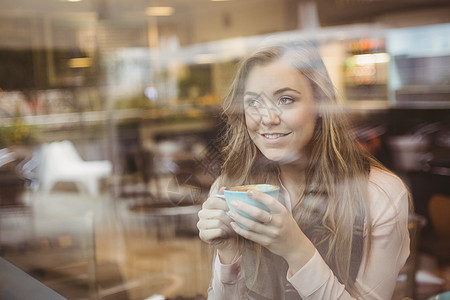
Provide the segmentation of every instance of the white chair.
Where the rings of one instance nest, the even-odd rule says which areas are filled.
[[[98,161],[84,161],[79,155],[72,142],[66,140],[64,141],[48,143],[43,145],[41,151],[40,178],[41,190],[45,193],[50,192],[56,182],[73,182],[77,184],[78,188],[82,191],[87,191],[90,196],[97,196],[99,193],[99,180],[110,176],[112,172],[112,166],[111,162],[106,160]]]

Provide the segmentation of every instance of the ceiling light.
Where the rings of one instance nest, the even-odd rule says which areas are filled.
[[[212,54],[199,54],[195,56],[194,61],[198,64],[209,64],[214,63],[215,59],[215,56]]]
[[[361,66],[366,65],[371,65],[377,63],[388,63],[390,59],[390,58],[389,54],[385,53],[377,53],[373,54],[365,54],[355,55],[354,57],[356,64]]]
[[[388,63],[390,61],[390,57],[388,53],[376,53],[374,54],[375,58],[375,62],[378,63]]]
[[[161,7],[148,7],[145,12],[146,12],[146,15],[151,16],[170,16],[173,14],[174,10],[174,8],[172,7],[166,6],[168,7],[159,6]]]
[[[69,59],[68,64],[70,68],[86,68],[91,66],[92,64],[92,59],[90,58],[84,57],[86,58],[75,58]]]

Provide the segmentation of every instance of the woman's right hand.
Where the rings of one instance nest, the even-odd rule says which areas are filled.
[[[238,250],[236,235],[230,224],[232,221],[226,213],[229,210],[225,199],[212,196],[211,195],[203,204],[201,209],[198,214],[199,220],[197,224],[199,231],[199,236],[203,241],[212,245],[217,249],[222,263],[230,263],[237,254]],[[223,194],[223,189],[219,192]]]

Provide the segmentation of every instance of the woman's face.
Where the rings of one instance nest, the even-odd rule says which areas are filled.
[[[282,60],[278,59],[268,64],[253,67],[248,75],[244,91],[244,105],[246,125],[250,136],[255,144],[263,154],[270,160],[282,163],[294,161],[300,158],[305,147],[312,138],[317,117],[315,101],[313,97],[312,89],[305,76]]]

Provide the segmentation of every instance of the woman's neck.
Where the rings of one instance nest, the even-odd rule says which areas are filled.
[[[306,164],[303,162],[297,161],[287,164],[279,165],[280,171],[280,178],[283,184],[287,190],[290,196],[292,207],[296,205],[300,198],[303,194],[305,187],[304,182],[305,184],[305,176]]]
[[[296,182],[299,177],[303,178],[306,170],[307,165],[307,161],[304,159],[297,159],[297,160],[287,163],[280,163],[279,166],[281,174],[281,177],[287,178],[285,179],[291,178],[295,180]]]

